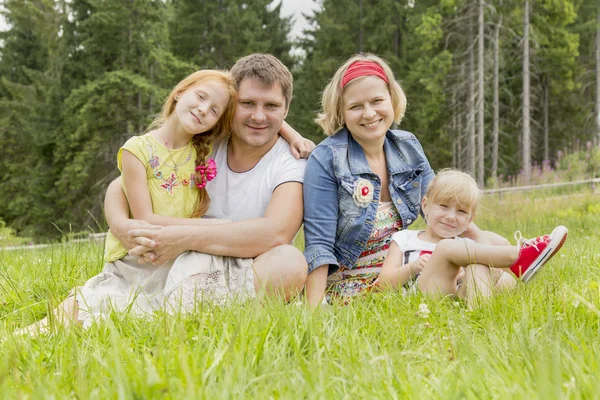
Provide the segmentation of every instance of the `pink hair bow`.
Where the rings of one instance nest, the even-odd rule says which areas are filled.
[[[200,182],[196,181],[195,184],[199,189],[205,188],[206,184],[211,181],[216,177],[217,171],[216,164],[213,158],[209,158],[206,163],[202,165],[196,166],[195,170],[198,172],[198,177],[200,180]]]

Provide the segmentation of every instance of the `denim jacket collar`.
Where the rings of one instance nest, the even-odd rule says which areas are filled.
[[[350,171],[354,174],[373,174],[369,165],[362,147],[353,138],[347,128],[344,128],[348,138],[349,165]],[[393,136],[389,130],[385,133],[387,138],[384,143],[384,151],[387,159],[388,171],[392,175],[413,170],[408,164],[407,164],[399,150],[394,146],[392,144]]]

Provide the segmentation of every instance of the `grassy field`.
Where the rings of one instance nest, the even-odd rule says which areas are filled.
[[[201,306],[195,314],[168,316],[161,312],[146,320],[119,313],[87,330],[71,329],[36,338],[14,337],[11,331],[41,317],[71,289],[102,269],[101,247],[65,244],[38,251],[0,251],[0,392],[3,398],[307,398],[465,398],[470,399],[505,398],[600,398],[600,270],[600,195],[586,194],[548,198],[542,193],[535,196],[522,194],[487,198],[475,222],[510,238],[518,228],[526,238],[549,232],[556,224],[566,225],[570,231],[568,242],[538,278],[528,285],[520,284],[514,292],[498,296],[472,312],[454,300],[435,302],[417,295],[407,298],[391,293],[374,295],[341,308],[332,306],[311,313],[301,307],[273,301],[263,305],[252,303],[222,308]]]

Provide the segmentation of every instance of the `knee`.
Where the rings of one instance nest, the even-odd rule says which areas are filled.
[[[308,267],[306,260],[302,252],[294,246],[285,244],[275,247],[272,251],[272,255],[276,264],[286,271],[287,276],[294,276],[295,279],[305,281],[307,277]]]
[[[455,249],[456,245],[456,241],[453,239],[442,239],[436,246],[434,252],[439,255],[446,255],[450,254],[453,249]]]

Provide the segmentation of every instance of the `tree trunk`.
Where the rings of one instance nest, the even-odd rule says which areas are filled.
[[[498,21],[494,28],[493,49],[493,110],[492,133],[492,159],[491,174],[494,181],[497,180],[498,169],[499,149],[499,105],[500,107],[499,98],[499,44],[500,30],[503,20],[502,14],[499,14]],[[498,3],[502,6],[502,0]]]
[[[597,143],[600,143],[600,0],[598,2],[597,20],[596,18],[597,25],[596,23],[596,102],[595,107],[596,115],[595,115],[597,130]]]
[[[359,52],[363,52],[363,30],[362,26],[363,26],[362,22],[363,18],[363,0],[359,0],[359,31],[358,44],[358,48]]]
[[[468,64],[468,79],[467,102],[467,136],[467,168],[469,173],[473,176],[475,175],[475,151],[476,147],[475,134],[475,91],[474,84],[475,80],[474,63],[474,37],[472,21],[469,21],[469,36],[468,41],[469,45]]]
[[[523,53],[523,126],[522,149],[522,167],[525,183],[529,183],[531,176],[531,149],[530,126],[530,81],[529,58],[529,0],[525,0],[524,19]]]
[[[484,0],[479,0],[478,27],[478,106],[477,159],[477,181],[480,187],[483,187],[485,179],[484,172],[484,108],[485,104],[484,93],[484,17],[485,5]]]
[[[544,160],[549,160],[549,80],[548,76],[544,76],[542,83],[543,109],[543,142],[544,156]]]
[[[456,91],[452,92],[451,102],[452,108],[451,131],[453,133],[452,154],[452,167],[455,169],[459,169],[458,162],[457,152],[458,146],[460,139],[460,133],[458,129],[458,123],[457,121],[458,117],[456,103],[457,105],[456,95]]]

